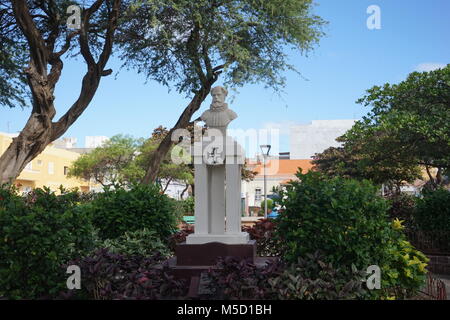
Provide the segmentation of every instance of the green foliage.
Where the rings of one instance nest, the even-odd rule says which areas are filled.
[[[69,264],[79,266],[83,277],[81,290],[67,290],[61,293],[60,298],[107,300],[161,300],[178,299],[186,296],[189,285],[183,280],[177,280],[163,269],[155,267],[165,258],[158,254],[151,256],[131,255],[124,255],[110,252],[106,249],[99,249],[87,256],[76,260],[70,261]]]
[[[72,165],[69,171],[69,177],[76,177],[88,180],[93,179],[104,186],[123,186],[138,182],[144,176],[145,171],[134,163],[135,154],[137,153],[142,142],[131,137],[120,135],[115,135],[101,146],[96,148],[91,152],[81,155]]]
[[[287,300],[328,300],[355,299],[362,298],[365,293],[361,280],[364,276],[364,274],[355,270],[347,269],[335,269],[330,263],[326,263],[326,257],[322,256],[319,252],[312,254],[308,254],[303,258],[299,258],[297,262],[288,265],[279,276],[269,279],[269,283],[276,294],[276,299]]]
[[[195,203],[195,198],[193,197],[188,197],[187,199],[178,201],[180,204],[181,202],[181,208],[183,213],[183,217],[185,215],[193,216],[194,215]]]
[[[429,177],[435,187],[444,183],[443,175],[450,167],[450,103],[450,64],[446,68],[421,73],[415,72],[411,73],[406,80],[394,85],[388,84],[381,86],[375,86],[367,91],[366,95],[357,102],[365,106],[371,106],[370,112],[341,137],[336,139],[344,144],[342,148],[331,148],[316,156],[315,162],[317,169],[333,176],[340,175],[359,179],[364,178],[369,179],[378,184],[387,183],[398,185],[403,181],[412,181],[421,175],[418,167],[425,166],[438,168],[438,173],[436,177]]]
[[[263,267],[255,265],[246,260],[239,260],[232,257],[228,257],[219,260],[216,266],[209,271],[208,276],[210,282],[209,287],[213,293],[213,299],[247,299],[294,300],[303,299],[307,300],[316,299],[353,299],[361,297],[364,292],[361,285],[361,274],[356,271],[338,270],[323,261],[323,257],[316,253],[299,259],[294,263],[287,264],[279,259],[274,259]]]
[[[274,207],[274,202],[273,200],[268,198],[267,201],[267,208],[268,210],[272,210]],[[265,208],[265,204],[266,200],[262,200],[261,203],[261,208],[264,212]]]
[[[94,225],[99,231],[99,235],[101,239],[113,239],[122,235],[126,232],[132,232],[145,228],[155,232],[158,237],[163,241],[176,229],[177,223],[177,214],[174,210],[172,201],[165,195],[160,193],[159,188],[153,185],[136,185],[129,190],[119,189],[106,191],[89,204],[83,206],[83,210],[89,213],[93,220]]]
[[[151,138],[144,141],[142,138],[137,139],[124,135],[116,135],[99,147],[88,153],[81,155],[72,165],[69,171],[69,177],[75,177],[89,180],[92,179],[105,187],[128,187],[140,182],[143,178],[148,167],[150,158],[158,146],[161,137],[168,133],[165,128],[159,127],[154,130]],[[167,180],[167,185],[173,180],[183,181],[189,184],[193,182],[193,176],[192,169],[185,164],[176,164],[171,161],[168,155],[161,165],[158,178]]]
[[[77,209],[73,201],[73,194],[57,196],[48,189],[36,189],[24,198],[7,189],[1,189],[0,196],[0,295],[11,299],[53,297],[65,287],[66,273],[60,266],[70,259],[78,257],[93,249],[93,229],[89,218]]]
[[[450,190],[439,189],[434,191],[425,191],[422,198],[417,198],[417,206],[414,214],[415,220],[419,228],[424,231],[443,231],[450,232]]]
[[[252,227],[243,226],[243,231],[249,233],[250,239],[256,241],[257,251],[257,256],[270,257],[279,256],[282,249],[282,245],[275,236],[276,232],[276,220],[272,219],[259,219]]]
[[[295,68],[287,63],[287,56],[283,51],[288,47],[305,53],[311,50],[323,34],[322,27],[325,23],[321,18],[312,14],[313,0],[263,0],[216,1],[202,0],[195,1],[185,0],[173,0],[167,1],[153,0],[151,1],[136,1],[128,12],[119,34],[119,42],[124,51],[122,58],[127,66],[134,67],[148,77],[165,85],[174,84],[179,92],[189,94],[198,90],[218,72],[223,72],[225,84],[232,86],[241,86],[246,83],[264,82],[269,86],[278,89],[284,85],[284,79],[281,75],[282,71]]]
[[[25,65],[26,57],[26,45],[22,42],[17,42],[11,38],[5,36],[3,28],[1,28],[0,35],[0,106],[7,106],[11,108],[18,106],[25,106],[26,104],[25,100],[27,97],[27,92],[25,88],[26,78],[21,66]],[[17,34],[13,38],[18,37],[17,33],[17,29],[16,32],[9,32],[9,36],[14,33]]]
[[[286,210],[277,217],[277,233],[280,240],[284,242],[285,247],[283,256],[288,261],[293,263],[300,257],[320,251],[327,257],[327,261],[337,268],[355,268],[362,271],[366,270],[370,265],[379,265],[382,272],[401,273],[401,269],[394,257],[403,253],[402,244],[407,242],[401,230],[394,229],[387,217],[388,204],[385,200],[377,195],[377,188],[367,181],[360,181],[341,178],[329,178],[317,172],[310,172],[306,174],[297,173],[300,181],[293,181],[288,185],[283,202]],[[408,289],[408,293],[413,293],[423,281],[419,274],[410,271],[416,286],[405,282],[403,278],[392,277],[386,280],[382,292],[372,291],[368,293],[373,297],[386,296],[394,290],[398,294],[397,286]]]
[[[405,193],[400,193],[398,194],[392,194],[386,197],[390,204],[390,207],[388,211],[388,215],[390,218],[390,220],[398,219],[404,221],[405,227],[411,230],[415,228],[415,224],[413,214],[414,216],[414,212],[416,205],[416,197]]]
[[[369,253],[373,243],[384,243],[389,237],[389,226],[386,215],[387,203],[376,195],[376,189],[367,181],[361,182],[338,178],[329,179],[317,172],[310,172],[304,175],[300,173],[296,176],[302,181],[295,181],[288,185],[285,202],[286,210],[278,215],[278,234],[286,242],[287,250],[284,257],[289,261],[295,262],[298,257],[322,249],[333,264],[342,265],[349,265],[354,264],[359,268],[364,268],[373,264],[380,264],[379,257],[375,252]],[[360,248],[364,251],[355,250]]]
[[[170,251],[166,245],[161,240],[156,232],[144,228],[144,229],[131,232],[126,232],[121,236],[115,239],[107,239],[102,242],[99,247],[108,249],[109,252],[131,256],[132,255],[139,255],[145,257],[153,256],[159,254],[164,257],[167,257],[171,255]]]
[[[187,184],[194,184],[193,167],[184,163],[178,164],[173,163],[171,156],[174,149],[180,147],[176,145],[171,147],[171,151],[168,152],[162,160],[158,174],[158,180],[165,180],[165,185],[161,186],[164,192],[172,180],[184,181]],[[136,158],[136,165],[141,168],[145,172],[149,167],[151,158],[161,142],[169,132],[165,127],[159,126],[152,131],[152,136],[143,143],[139,151],[139,154]]]
[[[394,299],[402,299],[413,296],[417,293],[419,289],[423,287],[427,270],[425,269],[429,260],[423,253],[415,249],[406,239],[405,235],[401,232],[401,228],[396,227],[393,223],[394,229],[397,229],[392,238],[386,245],[386,257],[382,264],[381,288],[383,288],[382,297]]]

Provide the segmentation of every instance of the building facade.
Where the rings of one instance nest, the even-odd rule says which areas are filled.
[[[26,166],[14,183],[18,187],[21,192],[27,192],[35,188],[49,187],[52,191],[57,191],[61,185],[67,189],[78,187],[83,192],[87,192],[91,190],[91,186],[90,182],[78,179],[67,177],[68,171],[71,165],[81,154],[69,151],[65,149],[57,148],[51,143],[43,152],[30,162]],[[4,152],[17,134],[12,134],[0,133],[0,155]]]
[[[295,160],[275,158],[267,160],[266,168],[267,194],[269,198],[272,193],[273,188],[282,186],[286,184],[291,180],[297,180],[296,174],[300,168],[304,174],[312,168],[311,160],[307,159]],[[249,215],[253,208],[260,207],[262,202],[264,199],[264,168],[263,163],[259,162],[247,163],[247,168],[257,173],[252,181],[242,181],[242,199],[245,210],[244,211],[244,215]]]
[[[291,127],[290,142],[290,159],[311,159],[315,153],[320,153],[330,147],[337,147],[341,145],[335,139],[343,134],[352,127],[356,120],[315,120],[310,123],[311,124],[294,126]]]

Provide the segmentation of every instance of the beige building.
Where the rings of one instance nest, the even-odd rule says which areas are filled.
[[[274,158],[268,160],[266,167],[267,191],[268,198],[272,193],[273,187],[280,187],[292,180],[297,180],[296,174],[301,167],[303,173],[308,172],[313,166],[310,159],[295,160]],[[258,173],[251,182],[242,181],[242,198],[244,210],[244,214],[248,215],[253,207],[260,207],[261,203],[264,199],[264,168],[261,162],[247,163],[247,168]]]
[[[39,188],[46,186],[52,190],[57,192],[61,185],[67,189],[78,187],[82,192],[89,192],[91,187],[88,181],[67,177],[69,167],[81,154],[64,149],[56,148],[52,142],[44,151],[28,164],[15,181],[15,185],[23,192],[27,192],[34,188]],[[0,155],[6,150],[12,141],[13,136],[14,138],[18,134],[8,134],[0,132]]]

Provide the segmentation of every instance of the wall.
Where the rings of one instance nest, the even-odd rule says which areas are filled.
[[[344,134],[347,130],[351,128],[356,120],[313,120],[310,124],[291,127],[290,140],[290,159],[311,159],[315,153],[319,153],[330,147],[338,147],[340,144],[334,140]]]

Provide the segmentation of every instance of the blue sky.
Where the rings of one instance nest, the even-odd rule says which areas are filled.
[[[239,116],[229,127],[237,129],[281,128],[280,151],[289,151],[288,129],[290,125],[307,123],[312,120],[347,119],[358,119],[368,111],[354,102],[370,87],[388,82],[393,83],[401,81],[412,71],[423,70],[450,63],[450,0],[317,0],[315,12],[330,23],[325,30],[327,34],[320,42],[318,47],[305,58],[294,52],[289,52],[290,61],[301,71],[302,77],[292,72],[286,72],[287,85],[281,97],[260,85],[247,85],[240,89],[230,106]],[[111,76],[103,78],[98,91],[90,106],[64,136],[78,137],[78,147],[84,147],[84,137],[99,135],[110,136],[120,133],[128,134],[138,137],[148,137],[153,129],[159,125],[172,126],[188,102],[183,96],[154,82],[145,83],[144,77],[132,71],[122,70],[117,77]],[[80,61],[67,63],[56,91],[57,118],[63,114],[79,94],[81,82],[80,68],[84,71],[85,66]],[[21,130],[29,115],[30,109],[10,109],[0,107],[0,132],[16,132]],[[369,5],[378,5],[381,10],[381,30],[369,30],[365,23],[369,16],[366,12]],[[113,58],[108,66],[117,71],[121,63]],[[210,101],[209,97],[202,107],[201,112],[208,108]]]

